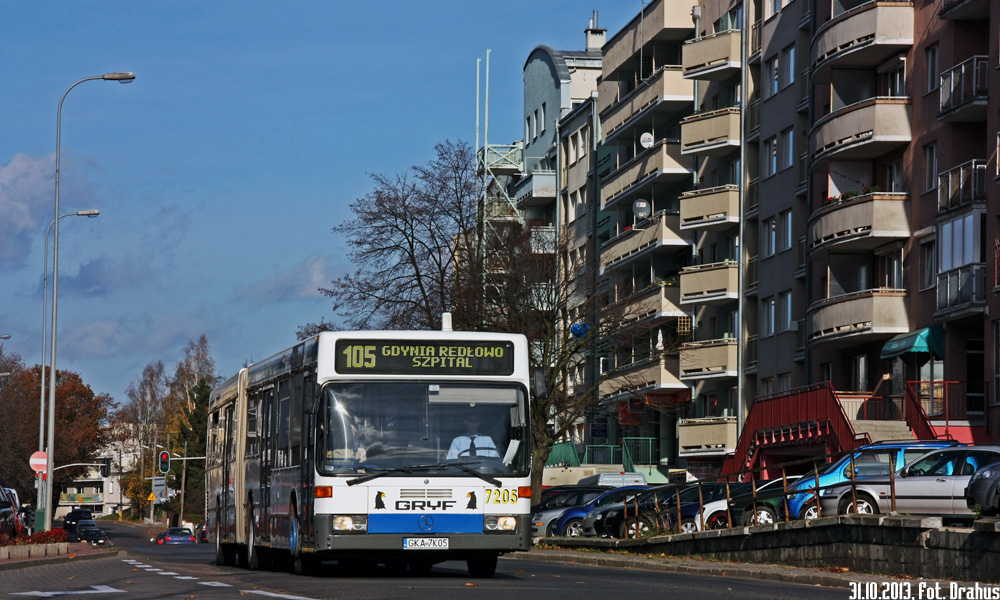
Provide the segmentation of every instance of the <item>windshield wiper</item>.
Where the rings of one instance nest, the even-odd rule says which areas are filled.
[[[502,482],[495,478],[476,471],[469,466],[481,463],[477,461],[467,461],[465,462],[449,462],[421,465],[416,465],[405,467],[390,469],[377,469],[378,472],[370,473],[361,476],[348,481],[346,485],[351,486],[366,482],[386,475],[400,473],[412,474],[417,471],[426,471],[446,468],[449,467],[455,467],[464,472],[475,476],[497,487],[502,487]]]

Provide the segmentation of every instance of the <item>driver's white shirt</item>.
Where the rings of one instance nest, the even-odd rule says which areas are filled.
[[[466,458],[471,456],[467,451],[470,447],[470,442],[473,437],[468,434],[463,434],[454,439],[446,456],[446,459]],[[494,443],[490,436],[475,434],[476,456],[494,457],[500,458]]]

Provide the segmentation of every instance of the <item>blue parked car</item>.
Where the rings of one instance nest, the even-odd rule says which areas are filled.
[[[587,513],[597,507],[601,507],[611,504],[619,503],[638,492],[648,488],[644,485],[633,485],[612,489],[582,505],[566,509],[558,519],[553,523],[551,527],[554,534],[570,537],[578,537],[583,535],[583,519]]]
[[[890,471],[897,471],[913,460],[935,449],[961,445],[956,440],[898,440],[896,441],[882,441],[859,448],[854,453],[855,477],[875,475],[888,475]],[[811,471],[799,479],[789,490],[800,492],[789,495],[788,506],[790,518],[811,519],[819,516],[815,501],[816,473]],[[850,469],[851,454],[847,453],[838,460],[819,466],[819,484],[821,488],[851,480]],[[890,467],[891,455],[895,450],[895,464]]]

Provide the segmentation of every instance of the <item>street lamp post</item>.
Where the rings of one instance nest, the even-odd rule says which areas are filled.
[[[72,89],[83,82],[94,80],[106,80],[127,83],[134,81],[135,77],[132,72],[114,72],[98,76],[86,77],[69,86],[60,99],[57,110],[57,132],[55,162],[54,235],[53,281],[51,327],[51,347],[50,352],[48,433],[49,449],[47,453],[46,473],[48,474],[45,496],[45,510],[44,530],[51,529],[54,511],[53,496],[54,435],[55,419],[57,332],[58,251],[59,245],[59,200],[61,140],[61,112],[64,100]]]
[[[38,451],[45,451],[44,439],[45,433],[45,371],[47,304],[47,268],[48,234],[57,221],[53,221],[47,229],[44,240],[43,266],[42,338],[40,368],[40,409],[39,440]],[[96,218],[101,213],[96,209],[89,209],[60,215],[59,219],[71,216],[85,216],[89,218]],[[41,479],[37,487],[36,509],[42,506],[44,488]],[[36,518],[35,529],[37,533],[43,524]]]

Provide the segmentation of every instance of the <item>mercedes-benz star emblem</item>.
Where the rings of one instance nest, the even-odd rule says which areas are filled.
[[[426,515],[421,515],[418,519],[418,527],[423,531],[429,531],[433,529],[434,525],[434,520],[432,516]]]

